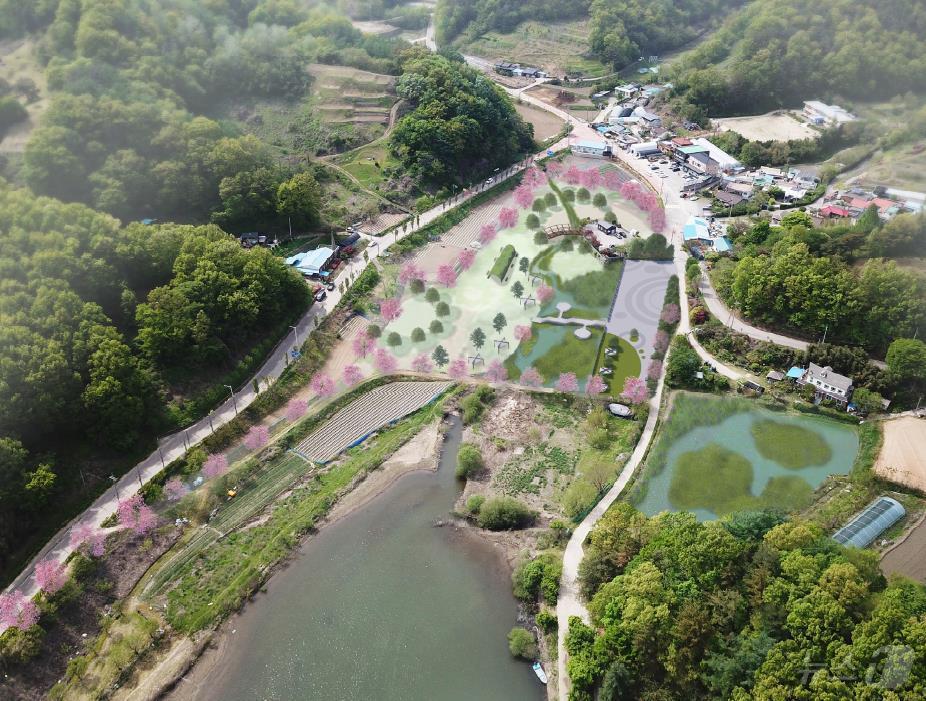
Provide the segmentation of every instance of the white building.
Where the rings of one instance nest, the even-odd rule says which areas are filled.
[[[741,163],[736,159],[718,147],[707,139],[702,137],[691,139],[691,144],[705,149],[710,157],[717,163],[720,170],[726,172],[742,169]]]
[[[583,140],[579,140],[574,143],[571,148],[574,154],[582,156],[586,156],[603,157],[610,154],[610,149],[607,143],[603,141]]]
[[[806,370],[797,377],[797,383],[804,385],[809,384],[815,388],[816,392],[832,399],[841,405],[845,405],[851,397],[853,386],[853,379],[834,372],[831,366],[821,367],[811,362]],[[788,376],[795,377],[795,368],[791,369]]]
[[[657,141],[649,141],[631,145],[629,149],[630,152],[640,157],[644,157],[661,153]]]
[[[803,113],[812,123],[824,125],[836,125],[857,120],[857,117],[838,105],[828,105],[819,101],[805,101],[804,106]]]

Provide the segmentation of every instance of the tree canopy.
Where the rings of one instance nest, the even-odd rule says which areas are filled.
[[[910,664],[919,645],[926,613],[926,591],[919,585],[900,579],[887,583],[879,571],[876,552],[843,548],[826,536],[818,526],[767,512],[736,512],[722,521],[700,523],[690,513],[666,513],[648,519],[627,505],[617,505],[594,528],[580,571],[581,584],[589,598],[593,628],[573,618],[566,639],[573,690],[570,699],[585,701],[599,688],[599,699],[768,699],[875,698],[869,694],[880,682],[880,691],[898,684],[895,693],[919,696],[926,692],[926,678],[921,665]]]

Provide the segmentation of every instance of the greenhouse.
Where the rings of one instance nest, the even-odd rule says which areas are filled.
[[[866,547],[886,530],[899,521],[906,515],[905,509],[899,502],[892,498],[883,496],[870,503],[867,507],[833,535],[833,539],[842,544],[861,548]]]

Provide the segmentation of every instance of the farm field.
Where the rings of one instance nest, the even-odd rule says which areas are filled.
[[[558,135],[563,127],[564,122],[549,112],[537,108],[522,102],[516,101],[515,107],[519,115],[534,127],[534,138],[539,144]]]
[[[710,121],[721,131],[733,131],[750,140],[759,141],[785,141],[819,137],[819,132],[807,124],[802,118],[793,116],[786,111],[779,110],[762,115],[744,117],[714,118]]]
[[[796,511],[807,507],[813,499],[813,492],[830,474],[846,474],[851,469],[859,448],[859,439],[855,427],[821,418],[793,415],[757,407],[748,400],[683,393],[677,393],[631,497],[637,508],[650,516],[665,510],[691,510],[702,520],[709,520],[736,510],[769,508]]]
[[[489,32],[460,48],[463,53],[472,54],[490,61],[505,60],[540,67],[551,75],[560,77],[570,74],[580,74],[584,77],[594,77],[606,75],[611,70],[599,61],[584,57],[588,50],[589,20],[564,22],[524,22],[509,34]]]
[[[882,422],[884,439],[882,448],[874,467],[875,473],[889,481],[926,492],[926,421],[910,416]]]

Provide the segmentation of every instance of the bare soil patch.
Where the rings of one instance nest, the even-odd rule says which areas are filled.
[[[538,142],[542,142],[549,138],[556,136],[562,128],[564,123],[554,115],[548,112],[529,105],[525,103],[516,103],[515,107],[518,113],[526,121],[533,125],[534,129],[534,137]]]
[[[921,519],[900,543],[885,553],[881,561],[881,569],[886,575],[899,574],[922,583],[926,583],[926,559],[923,555],[926,550],[926,519]]]
[[[883,426],[884,441],[874,468],[876,474],[892,482],[926,492],[926,420],[908,416],[899,419],[884,421]]]
[[[762,115],[743,117],[719,118],[711,119],[720,131],[733,131],[750,140],[759,141],[785,141],[809,138],[816,138],[820,134],[805,122],[799,120],[786,111],[779,110]]]

